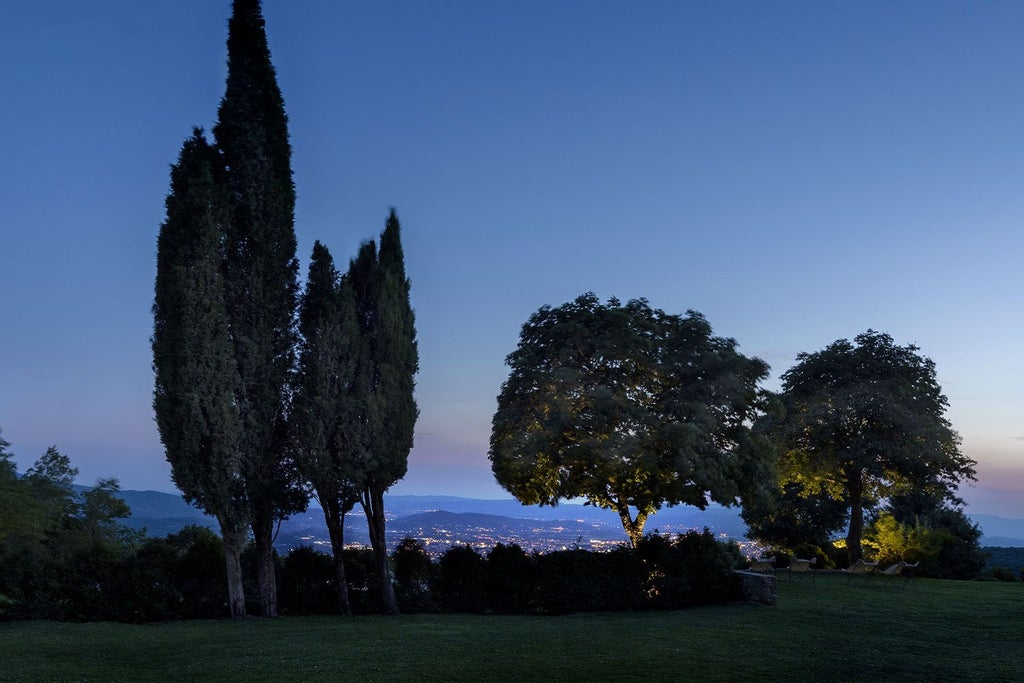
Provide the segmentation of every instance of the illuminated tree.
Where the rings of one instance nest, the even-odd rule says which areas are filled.
[[[555,505],[561,499],[585,498],[588,504],[616,511],[633,546],[642,538],[646,518],[664,505],[689,504],[702,509],[712,501],[728,505],[765,496],[774,477],[771,448],[765,439],[752,432],[749,426],[763,403],[757,384],[768,375],[765,362],[738,354],[735,341],[714,336],[706,319],[694,311],[683,317],[650,308],[645,300],[633,300],[624,305],[614,298],[602,305],[592,292],[558,308],[543,307],[523,325],[518,348],[506,358],[511,371],[500,392],[493,425],[489,458],[497,481],[524,504]]]
[[[846,542],[851,562],[861,557],[865,505],[919,488],[941,493],[954,489],[956,482],[974,478],[974,462],[959,451],[959,438],[944,415],[948,404],[936,379],[934,362],[918,354],[918,346],[897,346],[889,335],[870,330],[856,337],[853,343],[842,338],[818,352],[799,354],[796,365],[782,376],[785,417],[769,429],[782,450],[780,469],[784,481],[797,482],[810,494],[823,493],[843,501],[851,513]]]

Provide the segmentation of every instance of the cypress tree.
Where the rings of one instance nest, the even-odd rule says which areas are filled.
[[[338,613],[351,613],[344,567],[344,518],[359,499],[359,491],[355,483],[359,458],[359,403],[354,391],[359,382],[357,376],[360,333],[356,317],[354,293],[347,279],[340,278],[328,249],[317,241],[313,249],[305,292],[300,300],[299,325],[302,341],[292,418],[299,468],[305,479],[312,484],[315,496],[323,510],[333,550]]]
[[[295,194],[290,163],[291,152],[284,104],[270,57],[259,0],[235,0],[229,25],[227,85],[213,133],[226,163],[231,212],[225,235],[225,274],[227,307],[239,381],[236,397],[241,423],[240,436],[241,472],[250,506],[262,614],[275,617],[277,610],[272,539],[275,522],[306,507],[287,448],[288,391],[296,341],[294,315],[298,292],[294,212]]]
[[[166,200],[166,219],[159,232],[152,345],[155,376],[154,411],[174,481],[187,499],[218,519],[224,540],[231,616],[246,616],[239,558],[246,540],[249,519],[239,452],[240,423],[234,396],[238,381],[224,301],[224,280],[221,269],[223,228],[230,215],[220,156],[206,141],[201,130],[195,129],[192,137],[184,143],[177,164],[171,167],[171,191]]]
[[[360,502],[367,519],[375,563],[380,579],[382,607],[390,615],[398,612],[387,555],[383,494],[388,488],[405,476],[418,412],[414,398],[414,377],[418,369],[418,354],[415,336],[414,316],[409,299],[410,283],[406,276],[397,215],[392,208],[380,239],[379,256],[372,242],[366,243],[350,266],[349,276],[354,286],[362,336],[360,350],[366,384],[358,390],[364,399],[363,428],[363,469],[361,483]]]

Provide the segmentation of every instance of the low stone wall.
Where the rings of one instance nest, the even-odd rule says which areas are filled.
[[[774,606],[776,602],[776,576],[769,574],[765,574],[741,570],[734,572],[741,578],[743,591],[749,603]]]

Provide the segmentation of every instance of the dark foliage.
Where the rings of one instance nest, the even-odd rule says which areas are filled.
[[[754,501],[743,506],[741,515],[748,528],[747,537],[772,548],[799,556],[805,557],[798,548],[812,546],[820,549],[830,546],[832,537],[845,528],[848,520],[848,506],[842,501],[826,495],[809,493],[801,483],[787,481],[776,495],[763,501]]]
[[[1024,548],[1018,547],[985,547],[984,552],[986,562],[984,575],[989,576],[995,569],[1000,569],[1024,582]]]
[[[537,577],[536,558],[528,554],[519,546],[515,544],[507,545],[498,543],[488,555],[486,565],[486,583],[485,588],[487,605],[492,612],[502,614],[515,614],[524,613],[529,610],[531,596],[535,586]]]
[[[438,604],[434,593],[435,579],[435,567],[421,542],[411,538],[405,538],[400,542],[392,556],[393,561],[396,598],[401,611],[409,613],[437,612]]]
[[[471,546],[458,545],[450,547],[439,560],[438,570],[437,590],[443,610],[449,612],[483,613],[487,609],[486,590],[486,572],[484,559]]]
[[[643,568],[633,552],[626,548],[621,548],[605,553],[594,553],[581,550],[568,550],[537,556],[538,578],[535,599],[539,611],[553,615],[580,612],[603,611],[620,611],[641,609],[645,603],[642,587],[644,583]]]
[[[332,557],[309,546],[303,546],[293,550],[284,558],[278,578],[279,582],[278,596],[280,612],[284,614],[306,615],[313,614],[328,614],[336,612],[336,595],[334,583],[334,562]]]
[[[381,613],[379,575],[373,551],[367,547],[362,549],[346,549],[344,556],[345,574],[348,581],[350,603],[353,614],[374,614]]]

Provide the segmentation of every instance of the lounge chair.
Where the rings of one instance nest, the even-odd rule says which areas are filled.
[[[760,573],[774,573],[774,557],[768,557],[766,558],[752,558],[750,571]]]
[[[886,584],[899,579],[903,579],[899,587],[904,588],[914,577],[914,570],[918,567],[919,563],[909,564],[904,561],[900,561],[883,570],[878,573],[886,578]]]
[[[790,558],[789,570],[791,574],[797,574],[805,577],[809,577],[813,582],[815,575],[813,567],[817,561],[817,557],[809,559]]]
[[[862,559],[857,559],[855,563],[848,568],[842,571],[848,575],[848,585],[856,576],[863,576],[866,583],[870,583],[874,576],[877,568],[877,563],[867,562]]]

